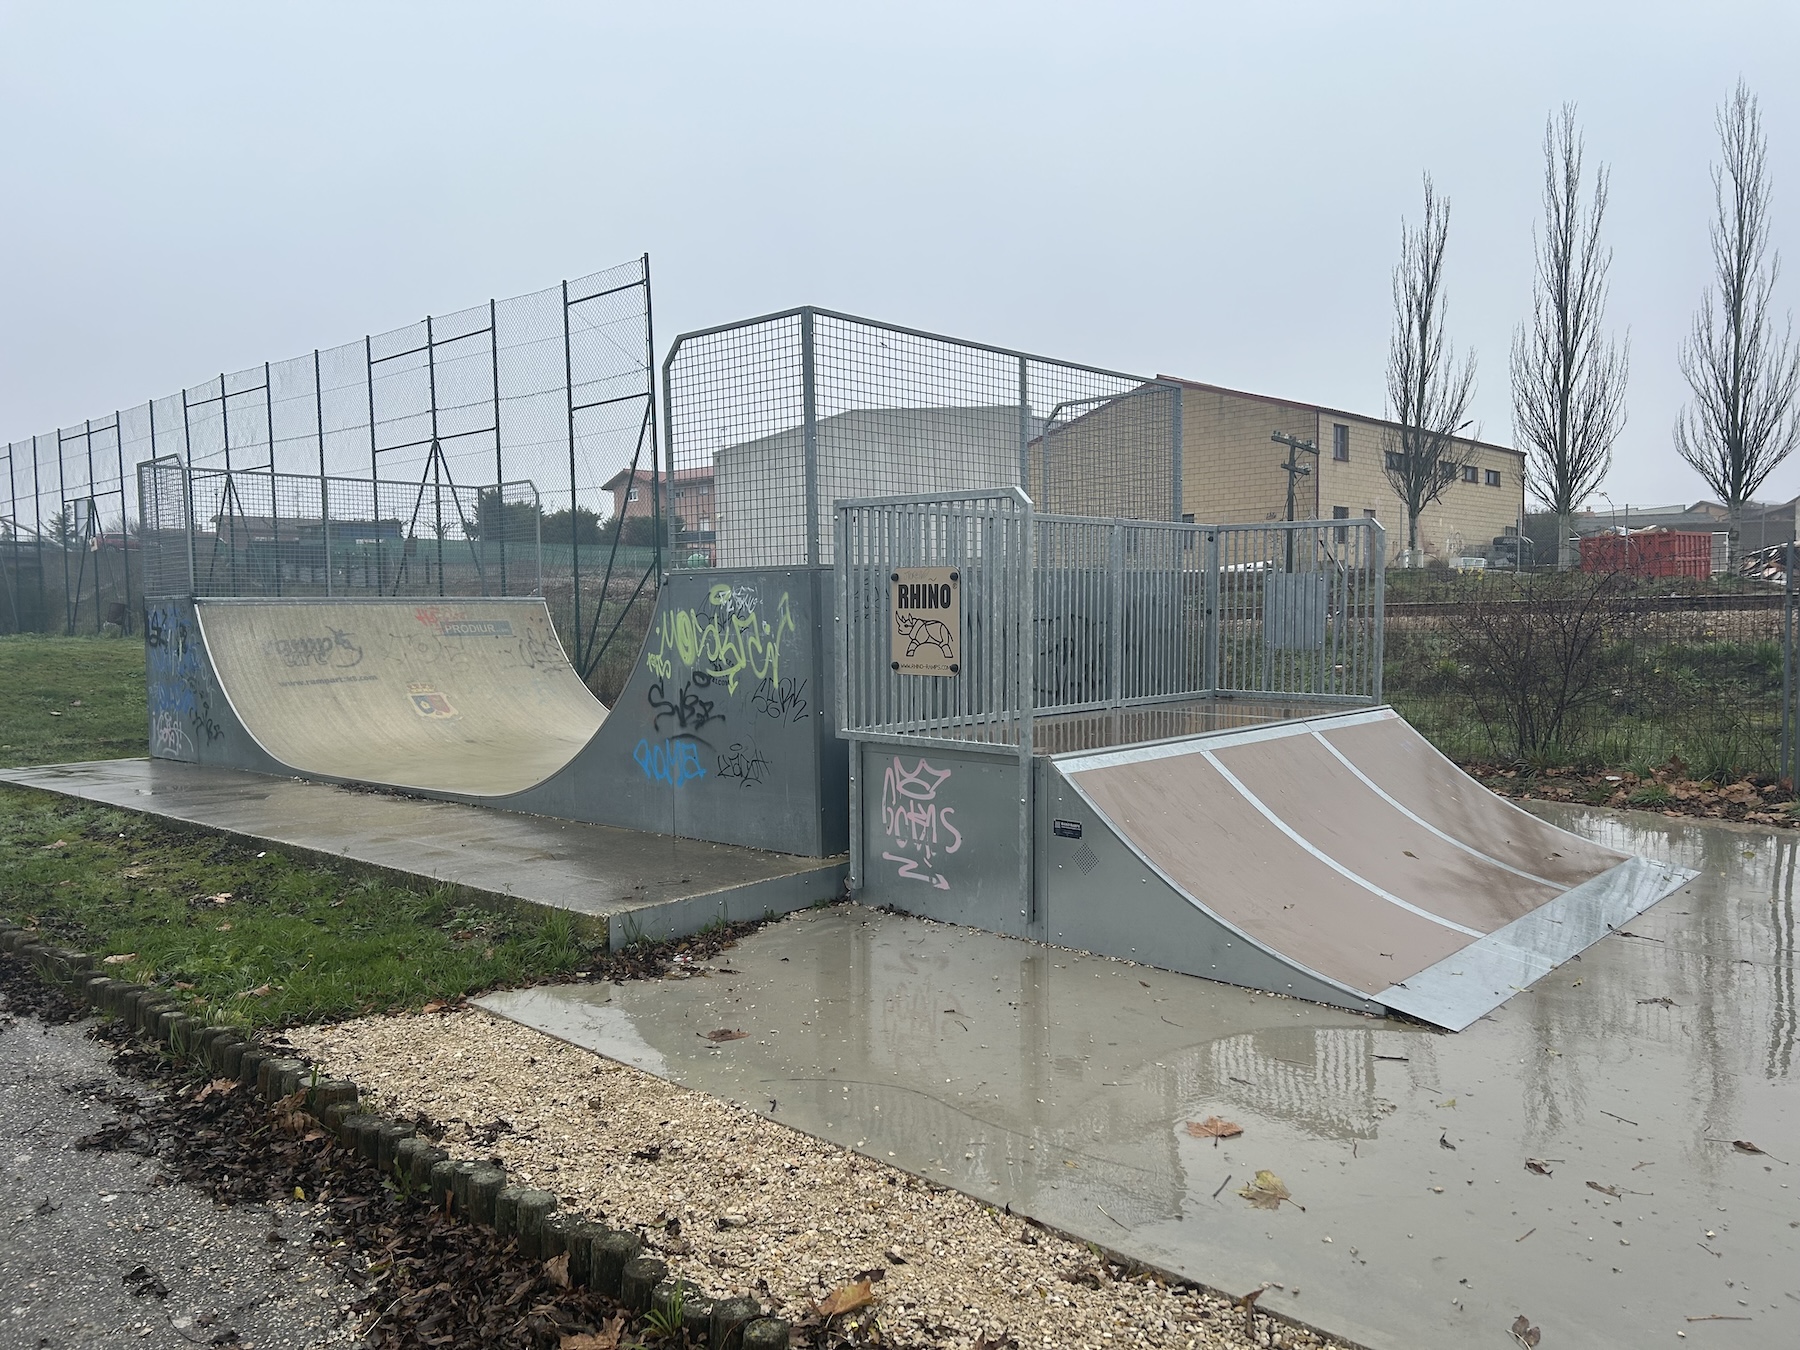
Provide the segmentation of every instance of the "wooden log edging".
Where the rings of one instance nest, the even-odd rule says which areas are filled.
[[[567,1254],[569,1279],[617,1301],[636,1314],[681,1312],[683,1325],[708,1328],[713,1346],[787,1350],[791,1329],[785,1320],[769,1316],[755,1299],[712,1295],[689,1281],[671,1279],[662,1259],[645,1254],[639,1232],[608,1228],[582,1215],[560,1211],[553,1193],[511,1182],[503,1169],[490,1161],[462,1160],[416,1133],[416,1125],[361,1111],[359,1090],[353,1081],[329,1077],[319,1068],[234,1027],[204,1025],[160,990],[96,974],[94,957],[41,942],[37,933],[0,920],[0,951],[22,958],[42,980],[165,1047],[171,1058],[247,1086],[270,1106],[290,1102],[313,1117],[340,1146],[363,1155],[406,1192],[492,1230],[497,1241],[513,1241],[524,1258],[541,1262]]]

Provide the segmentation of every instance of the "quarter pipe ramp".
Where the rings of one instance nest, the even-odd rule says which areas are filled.
[[[1391,709],[1385,708],[1059,760],[1055,765],[1070,801],[1082,803],[1122,852],[1184,901],[1189,912],[1164,949],[1198,954],[1223,979],[1257,970],[1271,957],[1289,970],[1278,984],[1325,1002],[1372,1005],[1459,1030],[1690,880],[1692,872],[1611,851],[1557,828],[1483,788],[1443,757]]]

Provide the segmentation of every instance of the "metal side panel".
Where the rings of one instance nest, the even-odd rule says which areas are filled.
[[[1636,856],[1569,890],[1509,924],[1474,941],[1460,951],[1377,995],[1381,1005],[1456,1032],[1465,1028],[1567,960],[1681,888],[1699,874],[1694,871]]]
[[[532,789],[511,796],[471,800],[501,808],[809,856],[836,856],[847,848],[846,800],[847,748],[836,736],[828,651],[833,595],[829,568],[675,571],[664,583],[643,649],[605,724],[565,769]]]
[[[1116,829],[1056,766],[1044,786],[1038,838],[1040,897],[1048,942],[1255,989],[1262,989],[1363,1012],[1379,1012],[1382,1006],[1355,989],[1310,970],[1236,929],[1178,886]]]
[[[185,597],[160,597],[145,600],[146,686],[150,757],[290,777],[297,772],[270,756],[240,719],[218,677],[205,642],[195,601]]]
[[[1016,758],[980,753],[910,749],[892,745],[858,742],[864,877],[857,901],[1016,937],[1029,937],[1030,917],[1020,896],[1019,811],[1019,767]]]

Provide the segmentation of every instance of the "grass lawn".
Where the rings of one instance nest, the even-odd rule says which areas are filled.
[[[334,868],[162,826],[135,814],[37,792],[0,787],[0,916],[97,955],[131,957],[106,967],[107,973],[164,986],[191,999],[208,1018],[251,1024],[286,1024],[398,1009],[583,969],[591,954],[579,929],[567,916],[492,912],[458,907],[444,891],[416,890],[345,875]],[[142,644],[126,639],[0,638],[0,762],[7,766],[141,755],[146,752]]]
[[[129,638],[11,636],[0,639],[0,766],[7,767],[138,756],[148,754],[144,648],[142,640]]]

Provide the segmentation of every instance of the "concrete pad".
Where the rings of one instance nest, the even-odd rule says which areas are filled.
[[[807,858],[630,830],[365,791],[167,760],[136,759],[0,771],[0,781],[60,793],[320,859],[358,864],[408,884],[422,878],[454,885],[474,898],[542,904],[605,922],[612,946],[639,935],[657,938],[692,932],[719,918],[737,920],[790,911],[840,894],[847,861]]]
[[[1517,1314],[1542,1328],[1544,1345],[1628,1348],[1665,1344],[1765,1346],[1800,1344],[1800,1107],[1794,880],[1800,869],[1800,837],[1647,816],[1565,809],[1544,814],[1605,848],[1699,869],[1685,887],[1457,1036],[959,928],[846,906],[797,916],[754,935],[729,953],[730,973],[647,984],[512,991],[481,1000],[490,1009],[672,1080],[739,1101],[789,1124],[1217,1287],[1240,1293],[1274,1280],[1261,1304],[1383,1350],[1439,1345],[1507,1347]],[[1299,1204],[1263,1212],[1236,1195],[1259,1168],[1276,1172]],[[1186,1129],[1213,1114],[1244,1126],[1243,1136],[1215,1143]],[[714,1047],[701,1033],[741,1027],[749,1037]],[[1773,1155],[1744,1153],[1732,1140],[1752,1141]]]

